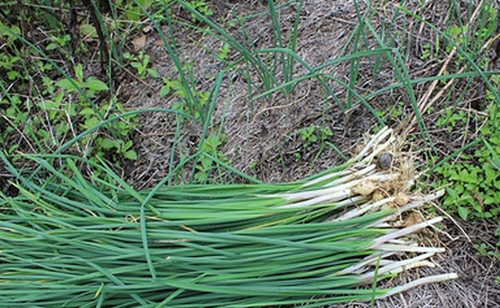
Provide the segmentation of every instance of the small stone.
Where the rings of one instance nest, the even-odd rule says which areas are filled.
[[[378,156],[378,160],[377,163],[378,167],[382,169],[383,170],[389,170],[392,165],[393,159],[393,155],[387,152],[383,152]]]

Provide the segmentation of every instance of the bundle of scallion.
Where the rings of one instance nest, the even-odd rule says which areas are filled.
[[[456,278],[456,274],[444,274],[420,279],[392,289],[377,288],[377,282],[410,268],[433,265],[428,259],[442,248],[422,247],[410,235],[440,221],[439,217],[419,222],[405,223],[404,215],[440,196],[440,192],[429,195],[405,195],[414,178],[408,165],[395,151],[396,139],[390,129],[385,128],[373,137],[355,157],[343,165],[306,180],[281,185],[217,185],[165,187],[161,185],[151,190],[136,191],[108,169],[101,167],[101,178],[85,179],[78,170],[78,158],[58,155],[57,160],[64,168],[54,168],[47,157],[31,157],[49,177],[42,179],[18,171],[0,154],[10,170],[18,179],[19,196],[13,197],[2,196],[0,202],[0,307],[261,307],[302,304],[306,307],[316,307],[329,304],[382,298],[421,284]],[[377,165],[377,158],[388,159],[389,165],[382,161]]]

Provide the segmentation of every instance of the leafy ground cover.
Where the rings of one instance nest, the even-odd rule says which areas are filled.
[[[440,237],[432,237],[453,249],[437,263],[459,273],[460,279],[450,285],[440,284],[414,290],[401,297],[376,302],[376,307],[411,307],[429,305],[436,307],[499,307],[498,267],[499,256],[500,149],[498,71],[498,1],[450,1],[446,3],[418,1],[334,1],[153,1],[146,1],[83,1],[74,7],[62,2],[25,1],[0,5],[0,70],[2,95],[0,102],[0,139],[4,153],[20,168],[31,168],[30,163],[17,154],[74,154],[96,162],[105,161],[137,189],[153,187],[163,180],[169,185],[231,183],[288,182],[314,174],[345,162],[355,151],[365,132],[390,125],[409,141],[419,170],[426,170],[420,183],[422,191],[444,187],[447,192],[439,209],[428,209],[449,214]],[[0,183],[4,194],[16,196],[16,187],[9,183],[14,178],[6,171],[1,171]],[[85,177],[99,176],[83,163],[77,166]]]

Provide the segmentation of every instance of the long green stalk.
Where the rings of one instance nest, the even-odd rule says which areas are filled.
[[[384,297],[420,284],[455,278],[455,274],[420,280],[392,289],[367,289],[358,287],[373,284],[413,267],[432,266],[428,259],[442,248],[422,247],[408,239],[408,235],[440,221],[439,217],[403,228],[391,223],[392,219],[435,199],[441,195],[413,196],[412,201],[398,209],[381,209],[395,197],[376,201],[361,193],[359,186],[368,180],[380,186],[393,182],[399,174],[388,170],[381,170],[374,165],[375,155],[389,148],[394,138],[390,130],[383,128],[359,154],[345,164],[315,177],[286,184],[190,185],[136,191],[104,166],[93,165],[106,175],[105,179],[86,180],[77,170],[76,157],[60,156],[65,165],[58,170],[50,164],[50,157],[30,156],[40,167],[36,175],[16,170],[4,154],[0,155],[10,172],[17,176],[20,193],[16,198],[3,195],[0,201],[0,307],[257,307],[307,303],[306,308],[351,301],[367,301]]]

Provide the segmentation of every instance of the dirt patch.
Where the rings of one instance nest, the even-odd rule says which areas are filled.
[[[210,130],[224,133],[227,139],[218,148],[223,157],[236,169],[268,183],[292,181],[321,171],[343,162],[345,158],[339,155],[335,147],[347,156],[351,155],[362,136],[380,122],[376,114],[398,114],[383,120],[389,125],[414,132],[408,138],[416,142],[417,150],[429,148],[429,144],[420,141],[433,139],[437,149],[447,155],[474,138],[473,129],[457,142],[457,137],[433,126],[444,110],[439,107],[446,102],[437,99],[433,112],[422,115],[431,135],[421,135],[415,122],[407,122],[414,113],[411,94],[418,100],[426,96],[430,83],[415,84],[410,94],[403,85],[376,95],[378,90],[397,82],[405,72],[394,69],[394,65],[386,55],[360,57],[355,84],[350,85],[353,62],[345,59],[320,71],[335,78],[327,83],[335,91],[327,94],[318,79],[311,79],[300,82],[290,93],[276,92],[257,99],[266,89],[265,83],[257,77],[258,73],[242,64],[229,67],[215,56],[225,43],[216,36],[176,25],[174,29],[179,58],[187,64],[196,92],[210,92],[218,73],[225,70],[216,106],[212,117]],[[327,3],[320,1],[306,1],[301,11],[296,45],[297,55],[313,68],[355,52],[352,35],[366,9],[365,4],[346,1]],[[169,166],[180,161],[198,145],[203,129],[201,124],[187,121],[180,125],[172,114],[152,113],[142,117],[136,141],[139,158],[130,177],[140,187],[150,186],[160,181],[171,170]],[[381,44],[408,51],[397,65],[406,65],[409,78],[413,79],[437,75],[443,63],[430,59],[422,60],[423,44],[435,41],[436,32],[422,23],[398,13],[395,3],[387,3],[370,9],[373,13],[370,22],[376,34],[386,27],[393,27],[385,32],[389,37],[376,37],[369,33],[362,37],[364,50],[382,48]],[[244,45],[253,46],[254,50],[276,47],[277,42],[273,32],[272,20],[261,1],[241,1],[230,3],[221,1],[214,5],[215,14],[212,18],[222,26],[229,20],[239,19],[242,25],[225,26],[224,30]],[[157,107],[170,108],[181,99],[174,95],[160,97],[161,80],[156,79],[147,84],[137,80],[122,86],[122,99],[129,108]],[[170,80],[176,80],[176,69],[158,35],[152,32],[148,36],[145,50],[160,75]],[[446,25],[449,6],[442,3],[430,2],[422,7],[417,1],[410,1],[406,6],[439,27]],[[290,39],[298,8],[292,4],[278,9],[283,37]],[[301,129],[316,127],[316,133],[322,142],[304,142]],[[468,86],[479,95],[463,106],[468,109],[473,102],[482,100],[480,94],[482,84]],[[304,76],[308,71],[302,64],[295,63],[293,78]],[[179,8],[175,11],[181,20],[191,18],[186,11]],[[243,180],[235,175],[220,179],[239,182]],[[242,55],[233,50],[229,56],[233,61]],[[369,97],[364,103],[353,92]],[[194,167],[188,161],[184,166],[188,173]],[[283,72],[278,72],[278,83],[284,82]],[[414,36],[408,35],[407,28],[416,31]],[[319,136],[328,129],[332,135]],[[277,60],[261,55],[265,61]],[[245,20],[240,16],[255,16]]]
[[[243,73],[246,69],[240,65],[226,72],[213,119],[215,126],[220,125],[228,139],[220,150],[236,169],[270,183],[291,181],[330,168],[344,160],[331,148],[322,148],[318,142],[305,146],[298,129],[313,126],[328,128],[334,134],[325,139],[346,153],[352,152],[359,139],[376,123],[365,109],[356,107],[347,113],[339,108],[334,99],[325,94],[317,80],[302,82],[290,94],[276,93],[262,99],[254,99],[265,85],[255,80],[247,80]],[[297,42],[297,54],[312,68],[336,58],[354,27],[354,23],[339,17],[346,13],[355,18],[354,5],[326,4],[322,2],[310,2],[305,4]],[[159,180],[164,176],[158,169],[167,169],[164,163],[157,164],[157,157],[170,152],[176,125],[171,116],[160,114],[152,114],[143,118],[140,139],[140,156],[134,176],[136,183],[153,177]],[[198,91],[209,91],[216,74],[226,67],[208,51],[218,51],[223,43],[214,36],[179,32],[178,41],[180,58],[190,60]],[[233,37],[240,38],[260,49],[275,47],[271,20],[268,14],[261,14],[265,9],[261,2],[238,3],[231,6],[231,10],[226,9],[225,14],[258,15],[253,19],[245,20],[245,32],[237,28],[229,30]],[[157,94],[161,84],[150,84],[154,90],[151,95],[144,93],[142,84],[136,96],[130,98],[128,105],[133,107],[170,106],[179,98],[173,97],[160,98]],[[155,66],[163,77],[173,78],[173,64],[165,55],[164,47],[154,46],[147,51],[157,62]],[[202,127],[187,123],[182,129],[186,134],[181,137],[183,149],[189,148],[189,142],[201,134]],[[296,13],[293,6],[288,6],[280,11],[285,36],[292,25]],[[341,63],[334,74],[345,81],[348,63]],[[307,72],[304,68],[297,64],[293,76],[300,76]],[[337,97],[346,96],[346,90],[337,85]],[[146,168],[151,165],[156,165],[154,177]],[[219,11],[219,18],[229,19]],[[153,46],[157,38],[151,38]]]

